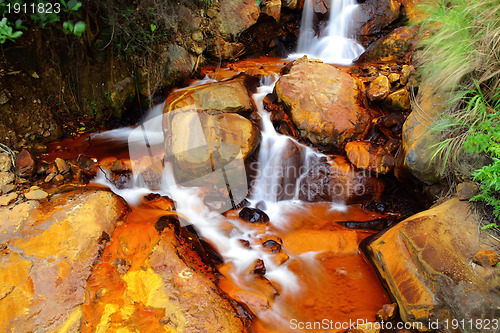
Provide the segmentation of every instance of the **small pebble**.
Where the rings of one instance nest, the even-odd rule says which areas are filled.
[[[7,206],[14,202],[18,198],[18,194],[14,192],[12,193],[6,194],[2,196],[0,196],[0,206]]]
[[[31,188],[29,192],[25,193],[25,195],[26,199],[31,200],[42,200],[47,198],[48,197],[48,193],[40,189],[35,189]]]

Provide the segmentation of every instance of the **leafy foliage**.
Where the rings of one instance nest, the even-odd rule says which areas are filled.
[[[7,40],[14,41],[23,34],[21,31],[13,31],[13,28],[8,24],[7,20],[8,19],[4,17],[0,22],[0,44],[4,44]]]
[[[72,19],[80,17],[80,10],[82,3],[77,0],[62,0],[54,1],[38,0],[34,1],[14,0],[0,0],[0,15],[4,17],[0,22],[0,44],[10,41],[14,41],[24,33],[19,30],[27,30],[27,26],[22,25],[30,20],[37,25],[43,28],[55,25],[62,20],[64,20],[61,27],[64,33],[74,35],[79,37],[86,31],[86,23],[80,20],[75,22]]]
[[[428,18],[422,22],[422,29],[428,36],[420,42],[423,49],[420,59],[421,63],[420,70],[423,80],[434,87],[437,93],[444,94],[447,98],[444,111],[430,129],[440,134],[442,140],[434,146],[433,158],[438,158],[442,166],[441,172],[445,174],[447,166],[453,166],[461,151],[477,154],[485,154],[491,158],[492,163],[476,170],[472,176],[480,185],[481,193],[470,200],[483,202],[493,208],[493,216],[500,219],[500,2],[496,0],[442,0],[424,5]],[[489,227],[497,227],[496,222]]]
[[[173,18],[175,11],[171,3],[163,1],[153,1],[138,3],[137,6],[132,6],[133,3],[114,0],[108,0],[102,3],[102,10],[106,12],[104,19],[107,26],[102,30],[102,45],[97,45],[98,49],[103,49],[111,45],[119,57],[126,58],[142,54],[152,53],[155,46],[169,39],[172,34],[171,23],[169,18]]]

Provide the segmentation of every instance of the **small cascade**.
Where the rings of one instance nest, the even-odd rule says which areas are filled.
[[[256,202],[260,201],[264,201],[268,203],[274,203],[280,201],[298,199],[298,192],[300,181],[312,164],[319,159],[323,155],[300,143],[288,136],[277,133],[270,119],[271,114],[264,110],[263,101],[264,97],[273,91],[277,77],[274,76],[265,78],[256,92],[253,97],[259,109],[258,111],[262,120],[261,143],[258,159],[259,164],[255,182],[252,187],[252,191],[251,200]]]
[[[266,269],[265,278],[281,286],[281,295],[297,294],[300,288],[297,278],[293,272],[287,268],[287,264],[277,265],[267,250],[261,246],[244,247],[241,242],[248,242],[266,236],[268,232],[253,228],[237,219],[213,213],[203,200],[203,195],[199,188],[179,186],[175,182],[170,164],[166,163],[163,170],[161,188],[150,189],[143,183],[136,181],[133,188],[119,189],[111,182],[107,171],[101,171],[93,182],[104,185],[133,205],[138,205],[146,194],[155,193],[172,198],[176,206],[176,211],[194,226],[202,237],[215,246],[226,262],[232,267],[229,274],[241,289],[259,294],[259,290],[252,289],[252,278],[247,275],[257,259],[262,259]],[[278,75],[265,77],[253,97],[258,107],[259,114],[262,119],[262,136],[257,175],[249,201],[252,206],[259,202],[264,202],[264,210],[270,217],[273,228],[286,229],[287,223],[282,210],[299,209],[302,204],[296,198],[301,177],[306,173],[310,165],[322,155],[290,138],[275,131],[268,112],[263,109],[263,98],[272,91]],[[163,135],[160,121],[162,106],[155,106],[149,113],[140,127],[114,130],[94,135],[93,138],[100,141],[124,141],[130,144],[149,142],[143,150],[155,150],[155,146],[161,145]],[[283,320],[285,316],[277,304],[274,308],[258,314],[272,321]],[[299,158],[294,165],[285,165],[283,156],[290,147],[295,147]],[[287,181],[290,185],[286,192],[277,190],[285,184],[283,174],[291,174]],[[296,260],[304,261],[314,264],[307,256],[296,256]],[[272,232],[267,236],[272,237]]]
[[[326,28],[317,33],[315,29],[314,18],[313,0],[306,0],[304,6],[299,38],[297,53],[289,57],[295,59],[305,55],[312,58],[319,59],[326,63],[349,65],[365,50],[353,37],[352,30],[353,30],[354,16],[358,7],[356,0],[331,0],[329,19]]]
[[[313,164],[327,157],[289,137],[276,132],[270,118],[270,114],[264,109],[263,98],[272,91],[279,76],[275,75],[262,79],[261,85],[253,96],[262,120],[261,145],[256,166],[257,172],[249,198],[250,206],[263,210],[269,217],[269,223],[262,224],[245,222],[238,218],[238,211],[234,210],[221,214],[216,212],[204,201],[206,193],[202,188],[183,186],[176,183],[170,163],[166,161],[162,170],[160,187],[152,188],[137,178],[134,186],[127,188],[117,188],[110,180],[111,172],[104,169],[93,182],[105,185],[133,205],[139,205],[144,195],[155,193],[170,197],[175,203],[176,212],[186,221],[193,225],[201,237],[213,245],[225,261],[218,269],[227,278],[221,279],[219,287],[231,296],[247,304],[258,317],[255,332],[282,331],[291,331],[290,322],[293,318],[311,318],[316,316],[313,304],[325,293],[328,299],[342,298],[341,304],[351,304],[349,291],[336,287],[332,279],[340,274],[344,280],[347,271],[354,273],[349,279],[361,286],[365,283],[361,277],[372,276],[357,252],[358,236],[355,231],[346,231],[331,221],[355,218],[356,211],[342,204],[324,204],[311,206],[298,200],[299,184]],[[162,154],[154,151],[162,148],[161,106],[152,109],[142,125],[135,129],[121,129],[97,135],[93,139],[121,141],[130,144],[143,143],[143,155],[158,156]],[[356,315],[325,303],[321,305],[322,316],[344,321]],[[366,293],[374,307],[385,298],[379,289]],[[258,277],[255,268],[259,261],[266,270],[259,272],[265,279]],[[280,248],[273,253],[264,243],[272,242]],[[331,237],[336,237],[342,241],[330,241]],[[324,256],[320,261],[317,256]],[[282,246],[272,240],[277,240]]]

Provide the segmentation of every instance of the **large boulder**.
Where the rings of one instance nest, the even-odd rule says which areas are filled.
[[[408,168],[411,173],[420,180],[428,183],[439,182],[443,177],[440,172],[441,167],[438,159],[432,157],[437,145],[441,140],[438,133],[431,130],[431,126],[438,120],[445,107],[445,103],[446,99],[444,94],[439,94],[434,92],[432,87],[424,82],[422,82],[415,102],[412,106],[412,111],[406,120],[403,126],[402,139],[402,146],[405,153],[404,158],[404,166]]]
[[[478,228],[478,221],[467,202],[453,198],[426,211],[416,214],[367,242],[366,250],[380,276],[397,302],[402,320],[410,322],[420,322],[430,329],[448,332],[488,332],[484,323],[500,317],[500,267],[478,266],[472,262],[473,256],[480,250],[493,250],[498,241]],[[452,329],[451,322],[459,323]]]
[[[78,331],[82,314],[82,305],[86,297],[85,289],[94,264],[99,257],[104,242],[128,209],[119,197],[108,191],[96,190],[77,190],[66,193],[52,195],[48,206],[42,208],[37,201],[26,201],[11,207],[0,207],[0,241],[3,245],[0,254],[0,332],[68,331]]]
[[[361,4],[356,20],[360,26],[358,34],[365,36],[370,35],[375,35],[381,32],[386,27],[397,19],[400,15],[401,4],[395,0],[368,0]]]
[[[312,166],[300,183],[299,194],[299,199],[304,201],[311,202],[327,201],[328,202],[341,202],[349,204],[358,203],[367,200],[376,200],[380,198],[384,188],[381,182],[376,178],[371,176],[369,172],[362,171],[358,171],[342,156],[337,156],[328,161],[319,161]]]
[[[358,82],[346,73],[332,66],[316,60],[300,59],[292,64],[288,74],[282,76],[276,84],[275,90],[278,100],[283,103],[288,111],[293,122],[297,128],[301,137],[316,145],[322,145],[335,150],[340,148],[345,140],[362,138],[370,122],[371,118],[366,111],[358,103],[358,97],[359,93]]]
[[[239,158],[244,160],[254,152],[260,138],[258,128],[249,120],[236,113],[222,113],[215,111],[184,111],[171,111],[164,114],[164,129],[167,134],[165,140],[167,155],[173,157],[175,165],[175,171],[179,180],[196,178],[210,173],[215,169],[222,168],[235,159]]]
[[[401,61],[406,59],[405,55],[409,52],[413,51],[415,47],[415,36],[419,30],[418,26],[407,27],[403,26],[395,29],[387,35],[377,40],[368,47],[365,51],[356,61],[360,63],[371,62],[388,62]]]
[[[220,12],[217,18],[220,33],[228,40],[237,36],[242,32],[257,22],[260,12],[259,6],[255,0],[222,0],[220,3]]]
[[[130,214],[127,222],[117,228],[113,234],[109,245],[104,251],[101,259],[89,280],[93,282],[88,286],[88,300],[84,307],[84,316],[82,331],[94,332],[99,331],[108,332],[112,331],[187,332],[246,332],[244,318],[250,318],[248,313],[235,311],[235,303],[227,298],[219,289],[212,269],[203,262],[208,258],[199,251],[202,247],[196,236],[180,226],[177,214],[167,211],[149,210],[148,214]]]
[[[165,112],[185,107],[189,107],[204,110],[217,110],[223,112],[229,112],[248,113],[254,111],[256,107],[247,87],[250,83],[251,78],[246,75],[240,75],[233,79],[220,82],[206,84],[176,91],[169,95],[165,103]]]

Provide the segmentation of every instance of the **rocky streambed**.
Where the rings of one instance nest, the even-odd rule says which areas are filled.
[[[249,185],[260,187],[259,156],[273,146],[266,146],[265,114],[285,143],[277,159],[281,175],[270,174],[279,186],[273,200],[247,201],[224,213],[217,231],[223,242],[212,241],[197,225],[190,226],[178,202],[153,188],[161,176],[153,168],[141,170],[141,179],[152,188],[131,205],[107,188],[121,194],[136,187],[129,147],[118,137],[83,136],[0,156],[2,188],[1,203],[0,331],[83,331],[186,332],[295,331],[369,331],[367,326],[345,327],[345,323],[391,322],[393,332],[403,332],[396,323],[409,322],[407,328],[467,332],[494,329],[499,308],[498,240],[477,228],[476,215],[466,200],[475,192],[472,184],[463,183],[457,196],[422,212],[426,207],[422,189],[408,182],[413,173],[407,167],[400,143],[411,146],[411,133],[402,124],[411,112],[412,66],[365,64],[348,67],[328,65],[304,58],[290,63],[277,58],[241,62],[224,71],[204,70],[205,74],[219,82],[193,86],[170,93],[159,114],[194,105],[210,143],[230,142],[240,148]],[[219,144],[210,145],[208,156],[183,151],[192,136],[188,126],[173,126],[170,139],[182,165],[209,166],[211,155],[230,160],[232,151]],[[281,76],[272,90],[255,98],[264,77]],[[173,122],[190,123],[189,115],[174,112]],[[209,186],[199,197],[225,196]],[[92,183],[96,176],[104,174],[108,188]],[[305,144],[318,148],[312,156]],[[373,269],[359,251],[360,244]],[[247,258],[243,265],[237,260]]]

